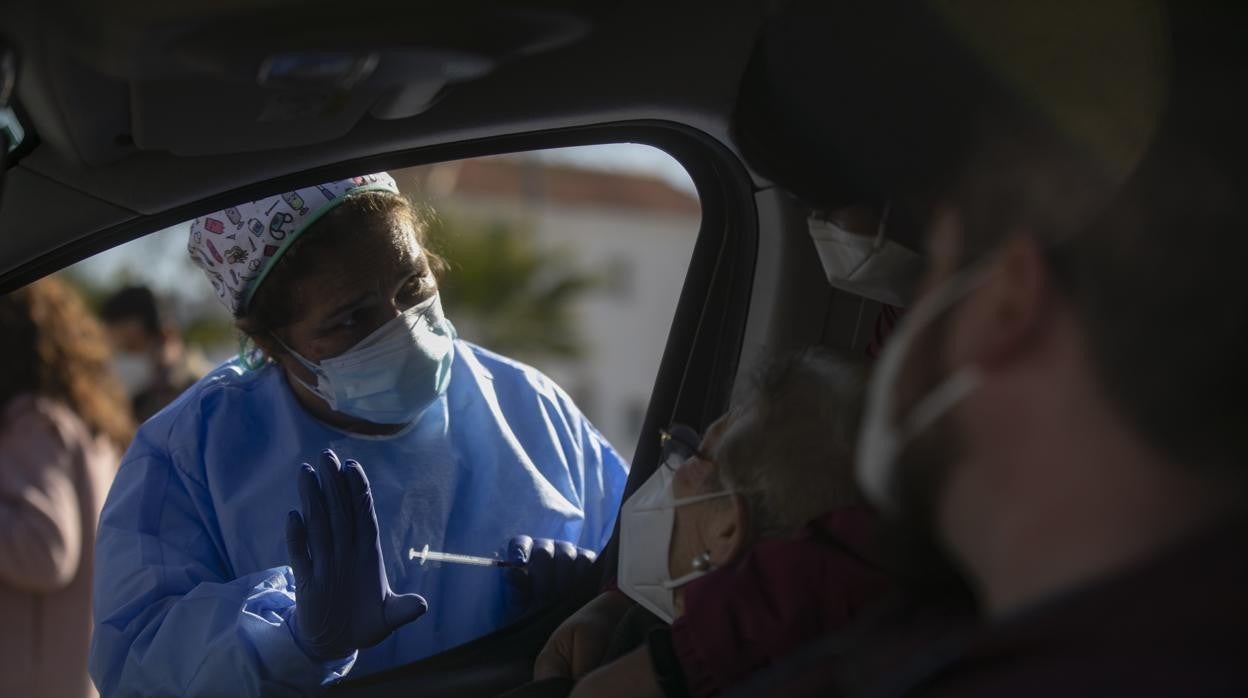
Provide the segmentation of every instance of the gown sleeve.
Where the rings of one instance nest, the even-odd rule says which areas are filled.
[[[278,567],[234,578],[213,533],[215,521],[206,487],[175,466],[167,454],[141,430],[122,465],[104,507],[97,542],[94,587],[94,631],[89,670],[102,696],[252,696],[315,694],[350,671],[357,654],[322,664],[302,653],[290,631],[296,603],[294,578],[288,566]],[[281,537],[283,533],[256,531],[257,536]]]

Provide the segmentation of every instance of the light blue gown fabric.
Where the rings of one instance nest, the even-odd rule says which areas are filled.
[[[501,554],[508,539],[517,534],[556,538],[601,551],[611,533],[629,467],[559,388],[536,370],[459,341],[448,391],[411,428],[391,437],[364,437],[339,431],[312,418],[298,404],[277,366],[247,372],[232,363],[218,369],[141,427],[122,464],[102,513],[96,552],[93,643],[89,671],[104,696],[233,696],[307,694],[347,673],[357,676],[407,663],[484,635],[504,624],[508,615],[504,574],[500,569],[456,566],[422,567],[406,560],[409,547],[482,555]],[[299,509],[295,473],[301,462],[311,462],[326,447],[361,462],[371,483],[390,583],[396,592],[420,592],[429,602],[429,613],[377,645],[336,663],[315,663],[299,651],[288,628],[297,596],[283,540],[287,511]]]

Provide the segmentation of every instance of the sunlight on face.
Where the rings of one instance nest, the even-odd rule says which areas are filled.
[[[376,224],[363,227],[350,236],[341,236],[338,243],[321,248],[316,258],[301,261],[309,266],[296,282],[297,316],[285,329],[285,343],[308,359],[314,362],[342,354],[387,322],[411,307],[433,296],[439,290],[427,256],[418,242],[410,222],[379,219]]]
[[[682,576],[693,570],[692,561],[695,556],[703,552],[704,546],[700,533],[707,517],[719,507],[723,507],[726,500],[713,499],[676,508],[668,558],[669,572],[673,578]],[[676,498],[690,497],[706,492],[716,469],[715,463],[695,455],[686,460],[675,472],[673,478],[673,492]],[[732,423],[728,413],[718,419],[708,428],[699,445],[699,451],[713,459],[720,441]]]

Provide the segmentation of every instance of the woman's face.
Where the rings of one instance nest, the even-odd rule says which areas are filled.
[[[281,332],[283,342],[309,360],[315,362],[343,354],[385,323],[437,293],[437,284],[424,249],[420,246],[410,223],[401,217],[391,220],[379,217],[374,224],[365,226],[354,234],[339,236],[340,243],[321,247],[316,259],[299,260],[308,265],[294,285],[296,316]],[[300,366],[302,377],[316,379]]]
[[[709,553],[711,566],[717,567],[727,563],[738,554],[744,531],[744,503],[734,496],[727,496],[676,507],[668,557],[669,574],[674,579],[694,571],[693,559],[697,556]],[[674,496],[679,499],[716,491],[715,480],[716,465],[714,461],[719,442],[731,426],[731,413],[721,417],[710,426],[703,437],[698,449],[707,459],[694,455],[681,464],[674,473],[672,486]],[[683,593],[677,588],[675,597],[678,614],[683,608]]]
[[[402,217],[377,217],[351,234],[338,236],[337,242],[320,246],[309,257],[297,259],[302,268],[292,288],[295,318],[277,332],[282,342],[309,361],[317,362],[343,354],[387,322],[437,293],[437,283],[425,251],[418,242],[410,221]],[[288,382],[305,409],[321,420],[336,426],[361,433],[389,433],[398,428],[393,425],[376,425],[332,411],[325,402],[296,380]],[[305,382],[315,384],[318,379],[312,372],[279,347],[264,346],[287,373],[295,375]]]

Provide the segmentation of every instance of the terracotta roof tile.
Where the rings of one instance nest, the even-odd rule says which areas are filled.
[[[658,178],[642,175],[614,173],[562,164],[556,164],[506,157],[472,159],[412,169],[397,173],[400,185],[406,188],[409,183],[438,197],[457,194],[517,200],[532,198],[573,206],[592,206],[698,215],[701,209],[697,197],[678,189]]]

